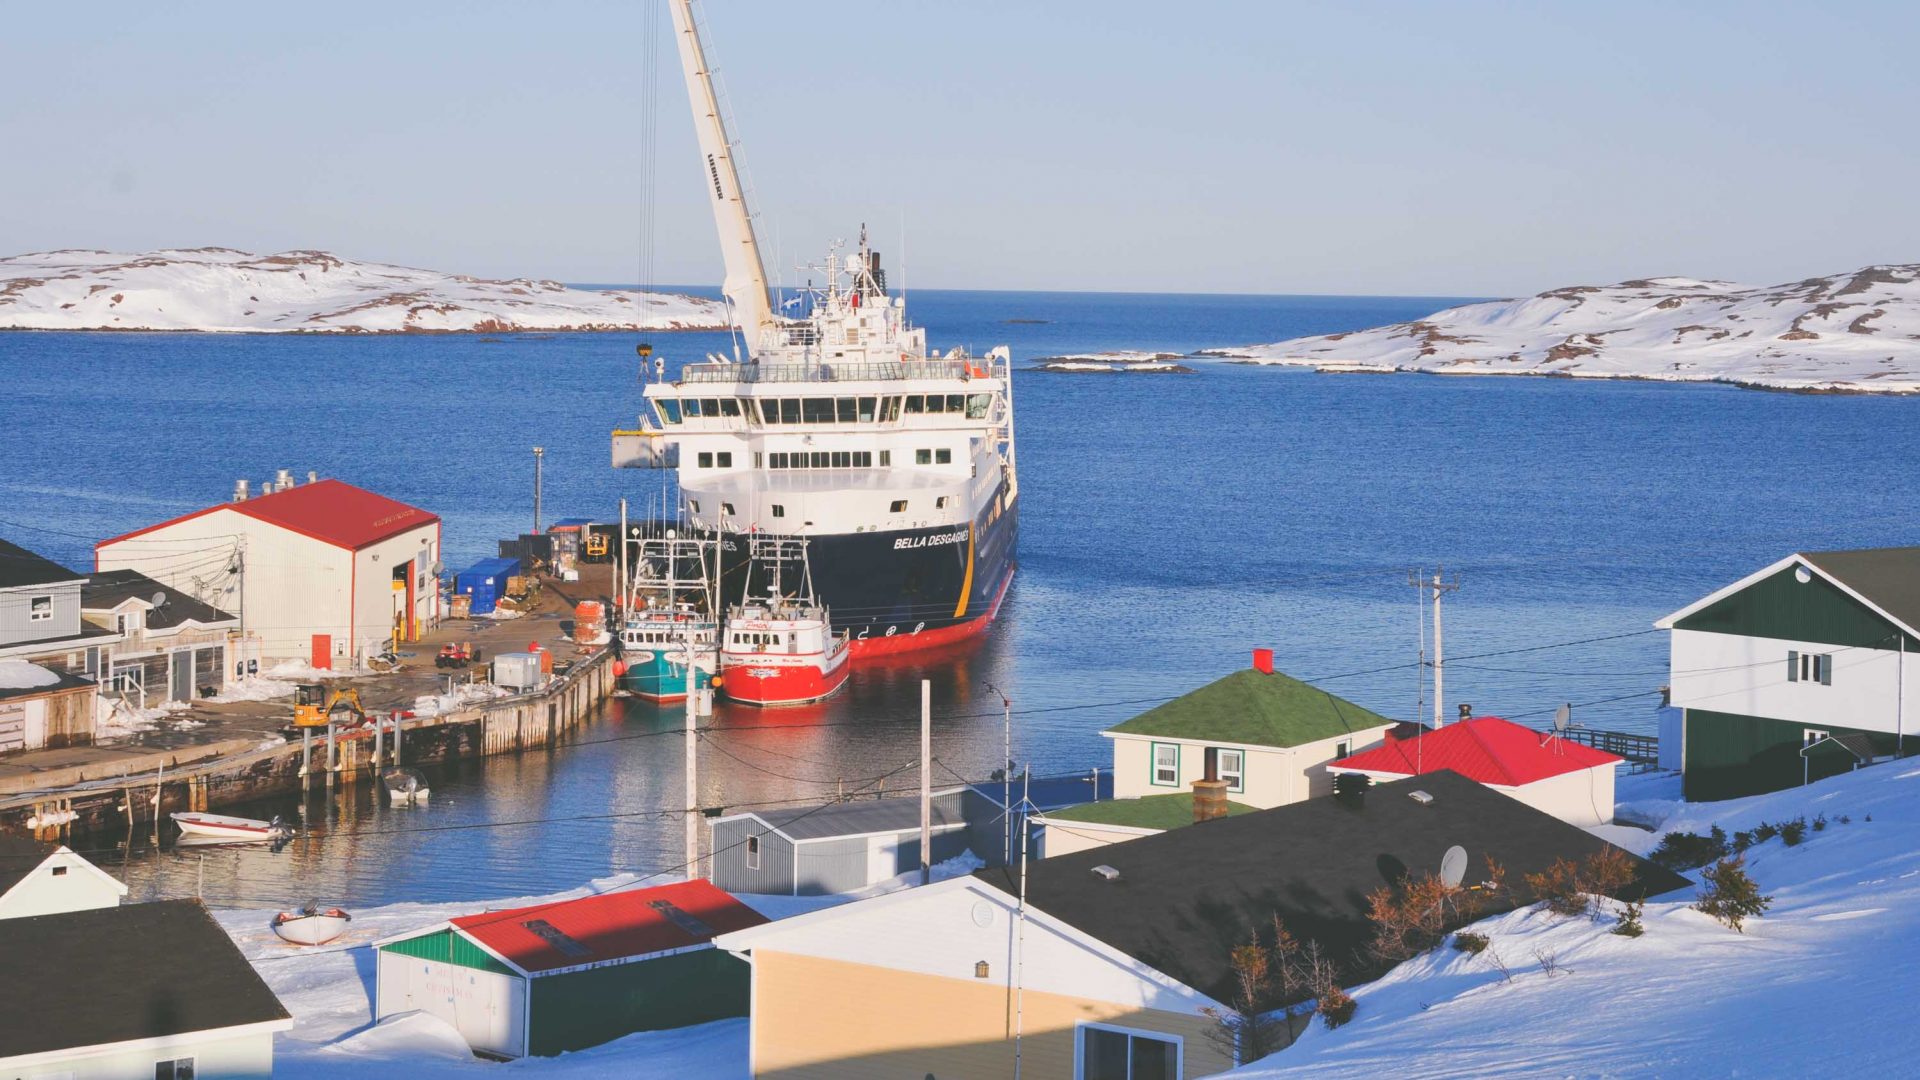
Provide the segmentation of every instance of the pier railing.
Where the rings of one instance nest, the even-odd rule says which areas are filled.
[[[1004,374],[990,360],[981,358],[969,360],[937,360],[839,364],[774,362],[762,364],[705,363],[685,365],[678,380],[681,384],[734,383],[819,383],[921,379],[965,379]]]

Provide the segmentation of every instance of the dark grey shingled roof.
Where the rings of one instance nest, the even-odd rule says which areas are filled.
[[[84,580],[86,575],[72,571],[42,556],[0,538],[0,588],[10,588]]]
[[[58,850],[57,844],[9,834],[0,834],[0,896],[4,894],[29,875],[47,858]]]
[[[1860,595],[1911,630],[1920,630],[1920,546],[1800,553],[1800,557]]]
[[[31,697],[77,689],[94,684],[92,679],[63,672],[53,671],[60,681],[42,686],[0,688],[0,700]]]
[[[286,1019],[289,1014],[242,954],[197,899],[125,905],[81,912],[0,920],[0,1039],[0,1058],[71,1049]]]
[[[797,841],[919,829],[920,821],[920,804],[917,797],[863,800],[817,807],[755,812],[755,816]],[[951,793],[935,793],[930,817],[935,828],[964,824],[958,808],[942,797]]]
[[[1330,957],[1345,963],[1369,937],[1365,895],[1407,872],[1436,872],[1448,847],[1460,844],[1469,854],[1469,884],[1483,879],[1488,854],[1505,868],[1511,899],[1491,907],[1489,914],[1531,901],[1522,875],[1543,871],[1558,857],[1578,860],[1610,846],[1587,832],[1450,771],[1372,786],[1358,802],[1331,796],[1204,823],[1029,864],[1026,898],[1035,907],[1223,1003],[1233,993],[1228,951],[1278,914],[1297,938],[1317,941]],[[1623,895],[1656,895],[1685,887],[1687,879],[1635,857],[1636,881]],[[979,870],[974,876],[1016,896],[1018,883],[1007,868]],[[1113,882],[1092,871],[1101,864],[1119,870]],[[1429,805],[1408,797],[1416,789],[1433,795]]]
[[[164,594],[168,600],[163,606],[148,611],[144,624],[153,629],[168,629],[190,620],[205,625],[235,621],[237,617],[201,601],[188,594],[164,585],[134,570],[123,569],[94,573],[82,590],[82,608],[91,611],[110,610],[132,598],[149,602],[156,593]]]

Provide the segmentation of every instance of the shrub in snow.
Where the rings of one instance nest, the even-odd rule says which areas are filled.
[[[1803,816],[1781,824],[1779,829],[1781,838],[1786,846],[1796,846],[1802,842],[1807,830],[1807,823]]]
[[[1490,943],[1487,935],[1463,931],[1455,934],[1453,938],[1453,946],[1458,951],[1474,954],[1479,954],[1485,951]]]
[[[1751,834],[1753,844],[1763,843],[1779,835],[1779,826],[1772,823],[1763,821],[1757,825]]]
[[[1702,873],[1705,883],[1699,900],[1694,905],[1697,909],[1739,932],[1743,932],[1743,923],[1748,918],[1760,916],[1770,905],[1773,897],[1761,895],[1757,885],[1744,869],[1744,857],[1734,856],[1719,861]]]
[[[1553,913],[1570,916],[1586,914],[1595,909],[1598,897],[1614,895],[1633,881],[1632,863],[1621,849],[1609,846],[1578,863],[1560,857],[1543,872],[1525,875],[1527,884],[1539,902]]]
[[[1248,942],[1230,950],[1230,966],[1235,978],[1233,998],[1225,1009],[1208,1006],[1201,1011],[1214,1023],[1207,1035],[1216,1048],[1244,1064],[1267,1056],[1291,1042],[1292,1024],[1302,1002],[1341,994],[1336,966],[1322,954],[1317,942],[1300,943],[1276,915],[1267,934],[1255,931]]]
[[[1814,818],[1811,823],[1812,830],[1816,832],[1824,831],[1828,823],[1827,819],[1823,812]]]
[[[1641,921],[1643,903],[1627,901],[1623,905],[1618,917],[1618,922],[1611,932],[1616,935],[1635,938],[1643,935],[1645,931]]]
[[[1484,912],[1489,902],[1505,893],[1504,868],[1489,857],[1486,861],[1486,880],[1473,889],[1445,885],[1433,873],[1409,876],[1393,886],[1380,888],[1367,895],[1368,917],[1374,928],[1368,949],[1373,958],[1392,965],[1438,945],[1452,929],[1471,923]]]
[[[1318,1000],[1315,1011],[1329,1030],[1338,1028],[1351,1020],[1357,1008],[1357,1004],[1354,999],[1338,986],[1334,986]]]
[[[1707,836],[1681,831],[1667,833],[1648,859],[1671,870],[1680,871],[1697,868],[1728,854],[1728,841],[1724,830],[1715,825]]]

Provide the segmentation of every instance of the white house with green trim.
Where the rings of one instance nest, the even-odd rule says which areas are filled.
[[[1920,746],[1908,738],[1920,713],[1920,547],[1794,553],[1655,622],[1671,632],[1670,703],[1682,710],[1680,737],[1684,795],[1691,800],[1719,800],[1774,790],[1814,780]]]
[[[1195,823],[1194,795],[1189,791],[1140,797],[1091,802],[1047,812],[1033,818],[1041,827],[1039,850],[1041,857],[1048,858],[1131,840]],[[1228,817],[1255,812],[1255,807],[1229,800],[1225,808]]]
[[[1115,799],[1129,799],[1190,790],[1194,781],[1204,779],[1210,750],[1230,801],[1262,810],[1332,792],[1331,763],[1380,742],[1395,722],[1331,693],[1274,671],[1263,650],[1254,667],[1237,671],[1101,733],[1113,742]]]

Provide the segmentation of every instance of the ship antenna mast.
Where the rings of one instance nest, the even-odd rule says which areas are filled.
[[[752,358],[774,324],[766,273],[718,97],[697,28],[691,0],[669,0],[699,144],[704,160],[705,186],[710,194],[725,265],[722,289]]]

